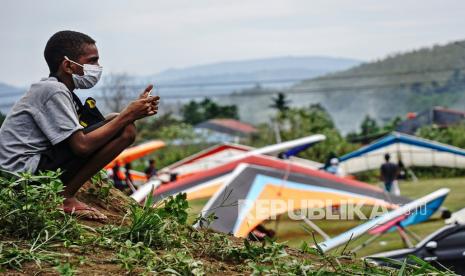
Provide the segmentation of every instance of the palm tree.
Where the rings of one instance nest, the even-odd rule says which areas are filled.
[[[277,95],[277,97],[273,97],[272,99],[273,103],[270,107],[276,109],[280,112],[282,113],[288,110],[290,101],[286,99],[286,94],[279,92]]]

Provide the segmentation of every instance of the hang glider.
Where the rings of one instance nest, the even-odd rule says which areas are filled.
[[[109,164],[105,167],[106,169],[111,168],[118,162],[122,163],[123,164],[129,163],[164,147],[165,147],[165,143],[162,141],[158,140],[154,140],[132,147],[128,148],[125,150],[116,158]]]
[[[287,158],[292,158],[293,161],[303,163],[307,165],[312,165],[317,169],[320,165],[319,163],[308,161],[303,161],[299,158],[295,158],[295,155],[315,144],[326,139],[324,135],[318,134],[306,137],[305,137],[268,146],[258,149],[242,145],[234,144],[224,144],[215,146],[200,152],[194,155],[177,162],[159,171],[166,172],[178,175],[178,177],[182,177],[215,167],[234,160],[254,155],[265,155],[276,156],[282,152]]]
[[[262,154],[276,154],[291,149],[305,145],[309,146],[325,139],[327,137],[318,134],[257,149],[241,145],[233,144],[225,144],[212,147],[180,161],[161,170],[161,174],[166,173],[170,174],[172,173],[177,174],[176,180],[162,185],[154,192],[155,198],[159,200],[168,196],[176,194],[180,192],[186,192],[189,200],[199,198],[207,198],[214,194],[223,183],[224,177],[234,170],[237,165],[242,162],[249,162],[264,165],[271,164],[283,168],[287,168],[291,164],[305,170],[312,169],[317,169],[321,164],[314,162],[305,160],[292,156],[286,161],[268,156]],[[142,200],[151,189],[146,188],[142,191],[147,192],[144,196],[140,191],[135,198]]]
[[[446,219],[445,223],[448,224],[465,224],[465,208],[463,208],[453,213],[452,214],[450,218]]]
[[[337,247],[344,245],[350,241],[355,239],[364,234],[371,231],[371,234],[378,234],[383,233],[391,229],[395,225],[400,224],[401,227],[405,227],[425,221],[431,217],[440,207],[450,191],[448,188],[443,188],[421,198],[408,203],[383,215],[382,215],[349,230],[337,236],[324,241],[318,244],[321,249],[325,252]],[[395,224],[391,223],[395,220]]]
[[[148,179],[147,178],[145,173],[134,170],[130,170],[130,175],[132,179],[135,183],[133,183],[137,186],[139,186],[147,182]],[[126,180],[126,175],[125,170],[124,168],[120,168],[120,169],[118,172],[118,177],[122,180]],[[113,170],[108,168],[107,173],[109,177],[113,177]]]
[[[290,170],[241,163],[235,170],[216,193],[209,201],[202,211],[202,216],[207,217],[212,214],[219,218],[207,226],[214,230],[226,233],[231,233],[237,237],[246,237],[255,227],[268,218],[284,213],[290,210],[298,210],[318,207],[335,206],[351,203],[357,204],[383,206],[387,208],[397,208],[399,204],[404,204],[410,201],[404,197],[389,196],[379,188],[368,184],[335,176],[322,171],[308,170],[304,171]],[[274,204],[279,204],[280,208],[270,208]],[[260,207],[268,204],[269,208],[261,209]]]
[[[254,149],[254,148],[238,144],[226,143],[223,144],[215,145],[191,156],[187,157],[160,170],[160,172],[165,172],[174,173],[178,175],[178,177],[183,177],[199,171],[205,170],[219,165],[224,163],[224,161],[245,153]]]
[[[160,200],[169,196],[182,192],[186,193],[189,200],[200,198],[207,198],[212,196],[217,190],[223,186],[229,174],[234,171],[239,164],[243,163],[257,165],[277,169],[283,172],[290,172],[311,175],[320,175],[325,179],[335,179],[339,180],[340,178],[322,171],[319,171],[312,167],[286,160],[264,155],[242,155],[243,157],[239,159],[234,159],[224,164],[181,178],[169,183],[161,185],[158,189],[154,191],[155,199]],[[345,180],[357,186],[365,186],[368,184],[352,180]],[[371,186],[369,187],[378,191],[381,189]]]
[[[378,169],[384,162],[384,155],[388,152],[391,156],[391,161],[397,163],[400,159],[406,167],[418,166],[421,167],[429,167],[434,166],[456,168],[465,168],[465,150],[460,148],[421,138],[409,135],[394,132],[370,144],[340,158],[340,165],[345,172],[350,173],[356,173],[369,170]]]

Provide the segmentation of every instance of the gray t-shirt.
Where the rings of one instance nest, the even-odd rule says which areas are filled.
[[[14,172],[35,172],[39,163],[41,153],[49,149],[67,138],[76,131],[83,128],[79,123],[77,113],[72,98],[72,94],[64,84],[58,81],[53,77],[42,79],[40,82],[33,84],[27,93],[14,105],[0,129],[0,168]]]

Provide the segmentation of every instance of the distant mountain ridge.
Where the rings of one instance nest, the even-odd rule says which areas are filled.
[[[311,56],[291,56],[287,57],[278,57],[233,61],[228,61],[166,70],[156,74],[145,76],[129,75],[130,82],[137,84],[155,83],[160,89],[159,93],[166,101],[175,96],[173,101],[185,101],[199,97],[211,97],[215,95],[229,95],[235,92],[254,86],[258,83],[266,83],[266,87],[288,87],[300,80],[323,75],[339,70],[347,69],[355,65],[360,64],[360,60],[346,58]],[[0,84],[1,110],[6,112],[25,90],[4,84]],[[108,75],[104,74],[100,83],[88,95],[96,97],[101,97],[101,89]],[[14,95],[10,97],[2,97],[2,94]],[[219,84],[212,86],[208,84]],[[131,97],[135,95],[127,95]]]
[[[14,86],[3,83],[0,83],[0,112],[5,113],[7,113],[14,103],[16,101],[24,94],[25,90]]]
[[[270,88],[278,88],[289,87],[304,79],[323,75],[340,70],[347,69],[362,62],[354,59],[317,56],[291,56],[289,57],[277,57],[257,59],[221,62],[167,70],[156,74],[142,77],[138,77],[134,80],[140,84],[149,82],[154,83],[160,88],[159,93],[165,100],[186,101],[199,98],[230,95],[235,92],[250,88],[258,84]]]
[[[278,57],[247,60],[221,62],[176,69],[170,69],[151,76],[152,77],[162,83],[171,82],[208,80],[210,81],[215,80],[253,80],[257,81],[276,78],[291,77],[298,78],[300,77],[307,78],[349,68],[361,62],[360,60],[342,58],[311,56],[304,56],[302,57],[290,56],[288,57]]]

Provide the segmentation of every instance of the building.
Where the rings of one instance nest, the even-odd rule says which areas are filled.
[[[402,122],[397,126],[396,131],[405,133],[409,134],[413,134],[420,128],[424,126],[436,125],[439,127],[445,127],[462,122],[465,118],[465,112],[463,111],[454,110],[441,107],[434,107],[434,108],[421,112],[417,114],[413,113],[409,113],[408,119]]]

